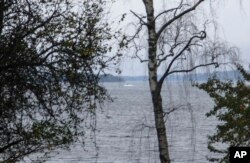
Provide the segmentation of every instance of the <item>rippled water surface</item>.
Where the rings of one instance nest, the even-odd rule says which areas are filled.
[[[158,154],[158,149],[155,130],[153,127],[154,123],[151,100],[147,83],[136,82],[132,83],[107,83],[105,85],[114,99],[114,103],[107,103],[101,112],[100,109],[97,114],[97,125],[98,131],[96,134],[96,147],[92,139],[86,139],[85,150],[78,144],[73,145],[70,151],[61,150],[58,155],[47,161],[47,163],[81,163],[90,163],[94,162],[101,163],[159,163]],[[207,118],[204,114],[212,108],[213,104],[212,100],[203,92],[186,84],[173,82],[165,85],[162,92],[163,98],[163,102],[165,109],[172,107],[180,108],[169,115],[167,119],[167,127],[171,158],[173,163],[202,163],[207,162],[205,157],[210,155],[207,149],[207,135],[214,133],[216,123],[215,119]]]

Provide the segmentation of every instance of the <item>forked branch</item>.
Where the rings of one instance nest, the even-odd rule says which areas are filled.
[[[147,23],[142,19],[145,17],[142,17],[135,13],[134,11],[130,10],[131,13],[140,20],[140,24],[143,25],[148,25],[148,23]]]
[[[163,82],[168,75],[169,75],[170,71],[170,70],[172,66],[178,58],[179,58],[183,55],[185,51],[189,49],[193,41],[193,40],[197,38],[202,40],[202,39],[206,38],[206,32],[204,31],[202,31],[198,34],[200,35],[195,35],[191,37],[187,43],[179,53],[172,59],[167,68],[165,72],[161,78],[160,79],[158,83],[160,88],[161,88]]]
[[[182,17],[183,16],[189,13],[190,12],[194,11],[201,3],[205,1],[206,0],[200,0],[196,3],[192,6],[192,7],[185,10],[174,17],[161,26],[161,27],[157,33],[157,40],[158,40],[163,31],[171,24],[175,21]]]

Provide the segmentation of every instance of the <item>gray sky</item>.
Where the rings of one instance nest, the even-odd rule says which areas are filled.
[[[246,62],[243,64],[249,64],[250,62],[250,2],[249,0],[245,0],[242,6],[239,5],[239,0],[227,0],[229,2],[225,3],[225,5],[220,7],[217,16],[218,14],[218,21],[221,28],[221,30],[220,34],[223,39],[231,43],[239,48],[242,54],[241,55],[243,62]]]
[[[239,48],[241,53],[242,64],[247,65],[250,63],[250,0],[243,0],[242,7],[239,3],[239,0],[225,0],[225,1],[216,6],[216,19],[218,23],[219,36],[224,40],[230,43],[230,45],[235,46]],[[136,11],[138,13],[144,13],[144,7],[141,0],[118,0],[113,6],[111,10],[113,15],[120,15],[123,13],[129,13],[130,10]],[[147,75],[147,66],[140,63],[136,60],[125,59],[121,65],[122,75]],[[155,6],[161,7],[163,6],[158,4],[161,2],[165,0],[155,0]],[[127,21],[131,21],[134,19],[129,16]]]

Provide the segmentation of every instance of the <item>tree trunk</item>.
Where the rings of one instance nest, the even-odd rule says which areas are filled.
[[[152,100],[154,109],[155,121],[155,125],[157,133],[159,151],[160,155],[160,159],[161,163],[170,163],[170,158],[168,149],[168,145],[166,132],[166,128],[164,120],[164,116],[163,111],[161,93],[161,89],[158,85],[157,76],[157,37],[155,25],[154,14],[153,0],[143,0],[146,9],[147,17],[148,40],[148,55],[149,63],[148,61],[149,84],[151,92]]]
[[[169,154],[167,137],[166,130],[166,126],[165,126],[163,110],[162,103],[162,99],[160,94],[157,90],[155,93],[151,92],[152,96],[153,105],[154,109],[155,123],[156,130],[157,132],[158,144],[160,156],[160,159],[161,163],[170,163],[170,158]]]
[[[3,23],[4,9],[4,3],[5,5],[4,0],[0,0],[0,35],[2,33]]]

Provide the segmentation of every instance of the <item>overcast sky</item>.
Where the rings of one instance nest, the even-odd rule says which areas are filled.
[[[242,61],[244,65],[248,65],[250,62],[250,0],[244,0],[241,6],[238,0],[226,0],[223,2],[216,6],[216,13],[217,17],[216,18],[218,23],[219,31],[219,36],[224,40],[230,43],[231,45],[236,46],[240,49]],[[117,0],[115,4],[113,5],[112,10],[112,14],[116,15],[120,15],[123,13],[129,13],[130,10],[136,11],[138,13],[144,13],[144,7],[141,0]],[[147,75],[147,66],[139,63],[139,61],[126,59],[121,65],[122,75]],[[155,0],[155,6],[163,7],[158,3],[165,0]],[[132,21],[129,17],[127,21]]]

